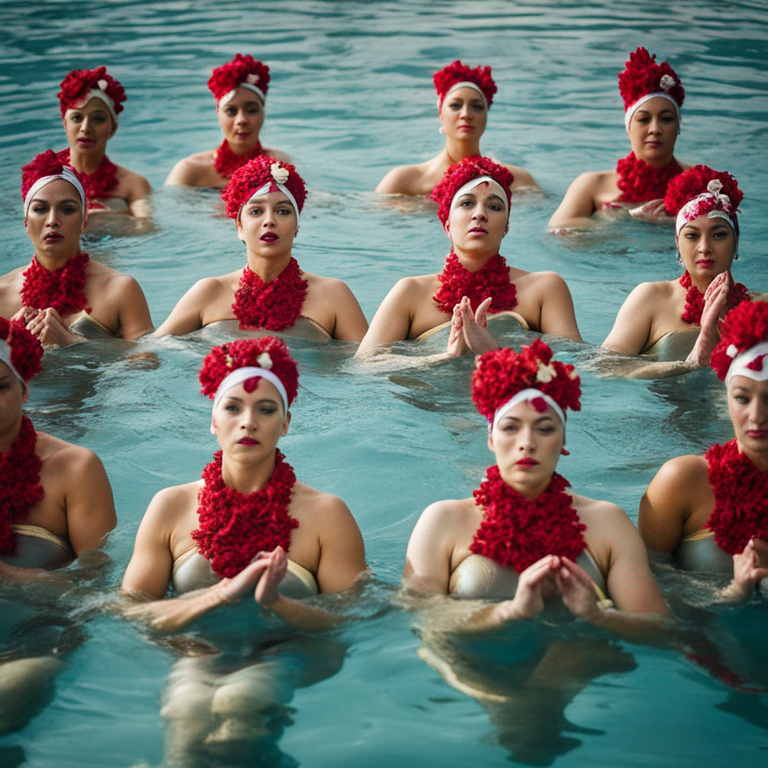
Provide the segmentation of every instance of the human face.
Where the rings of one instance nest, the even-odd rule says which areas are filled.
[[[82,154],[103,154],[106,150],[107,142],[115,132],[117,126],[104,102],[98,98],[92,98],[83,107],[67,109],[64,118],[64,125],[70,149]]]
[[[444,100],[439,112],[440,121],[447,137],[463,141],[479,141],[485,129],[487,121],[487,108],[483,97],[474,89],[466,86],[452,90]]]
[[[729,412],[739,447],[744,452],[764,471],[768,468],[768,381],[758,382],[744,376],[735,375],[729,382],[727,391]]]
[[[655,97],[645,102],[632,116],[628,130],[631,145],[636,157],[645,161],[650,165],[660,167],[670,162],[673,156],[676,139],[680,129],[676,111],[671,103],[663,97]]]
[[[22,415],[22,404],[27,400],[28,392],[22,383],[12,372],[9,366],[0,360],[0,449],[6,453],[17,434],[20,428]]]
[[[700,216],[683,226],[677,236],[677,244],[684,267],[696,282],[710,282],[718,275],[730,269],[734,258],[736,244],[734,230],[724,219]]]
[[[63,179],[57,179],[42,187],[36,192],[28,209],[25,222],[28,234],[34,246],[36,255],[56,260],[65,260],[77,254],[80,247],[80,236],[83,224],[83,212],[81,199],[73,184]]]
[[[508,220],[507,201],[491,188],[490,184],[485,181],[453,200],[446,226],[446,230],[451,238],[456,254],[492,256],[498,252],[502,239],[506,233]]]
[[[249,89],[239,86],[233,98],[225,104],[218,107],[217,111],[219,122],[226,140],[235,154],[244,154],[252,149],[258,141],[260,131],[264,121],[264,106],[258,95]]]
[[[253,459],[258,460],[272,455],[277,446],[279,438],[287,432],[291,414],[284,414],[282,400],[275,386],[264,378],[260,378],[255,388],[250,393],[246,389],[247,381],[228,390],[217,405],[212,418],[212,431],[217,437],[222,451],[230,458]]]
[[[291,252],[292,244],[297,232],[297,220],[296,213],[289,199],[280,191],[266,193],[250,199],[242,208],[236,221],[238,236],[246,243],[249,253],[266,257],[279,257]]]
[[[549,405],[545,411],[539,413],[529,401],[522,401],[506,412],[489,434],[488,442],[490,450],[494,453],[503,480],[527,498],[535,498],[546,489],[556,468],[564,442],[564,427],[554,410]]]

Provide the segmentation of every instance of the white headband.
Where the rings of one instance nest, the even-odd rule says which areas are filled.
[[[84,219],[87,214],[87,202],[85,192],[81,183],[70,167],[64,166],[61,174],[52,175],[40,177],[30,188],[24,200],[24,213],[26,218],[30,206],[35,195],[41,188],[58,179],[62,179],[72,184],[80,196]]]
[[[735,232],[735,226],[729,214],[732,210],[732,206],[729,196],[721,193],[722,183],[719,179],[711,179],[707,186],[707,190],[687,202],[679,211],[676,218],[676,235],[684,225],[702,215],[708,218],[723,218]],[[704,211],[705,205],[721,205],[722,209],[714,208],[708,211]]]
[[[0,361],[4,362],[15,376],[20,380],[25,390],[27,385],[25,381],[11,361],[11,348],[5,340],[0,340]]]
[[[563,410],[550,396],[535,388],[527,388],[520,391],[508,401],[497,409],[494,415],[491,429],[495,428],[507,412],[518,404],[523,401],[530,401],[537,398],[543,399],[555,412],[564,426],[565,424],[565,415]]]
[[[233,89],[224,95],[219,101],[219,106],[224,106],[236,96],[236,87],[244,87],[256,93],[260,98],[263,105],[266,100],[266,96],[264,92],[254,84],[246,81],[240,83]]]
[[[297,228],[300,216],[299,209],[296,199],[287,187],[283,184],[273,180],[267,183],[255,191],[243,205],[241,208],[248,204],[253,199],[261,195],[268,194],[273,184],[287,197],[295,210],[297,221]]]
[[[486,109],[488,108],[488,104],[487,99],[481,88],[476,83],[468,81],[462,81],[454,84],[450,87],[443,98],[438,97],[438,109],[443,101],[447,98],[450,93],[459,88],[466,87],[471,88],[478,92],[483,99]]]
[[[733,361],[728,370],[725,381],[726,387],[733,376],[743,376],[758,382],[768,380],[768,374],[768,342],[761,342],[740,354],[739,355],[738,348],[731,344],[725,352],[729,357],[733,357]],[[760,358],[760,368],[757,370],[749,368],[749,364],[753,363]]]
[[[489,176],[481,176],[473,179],[461,187],[454,195],[451,202],[451,208],[453,208],[454,203],[461,195],[465,194],[477,186],[483,183],[488,183],[492,191],[501,197],[505,207],[508,211],[508,202],[507,195],[503,187],[499,183]]]
[[[214,411],[225,393],[230,389],[254,377],[260,377],[272,383],[278,391],[282,400],[284,408],[284,413],[288,413],[288,398],[286,390],[283,384],[275,374],[265,368],[257,367],[242,367],[233,371],[224,378],[218,388],[214,398],[213,409]]]
[[[644,103],[653,98],[660,97],[668,100],[674,107],[677,117],[679,123],[681,123],[681,112],[680,107],[676,101],[669,95],[663,92],[656,92],[654,93],[646,94],[628,108],[624,115],[625,127],[628,133],[631,119],[634,114]],[[665,75],[664,77],[669,77]]]
[[[77,106],[70,108],[82,109],[92,98],[99,98],[104,102],[117,126],[119,122],[113,99],[104,90],[107,86],[107,82],[103,79],[98,81],[97,86],[90,89],[88,93],[78,102]]]

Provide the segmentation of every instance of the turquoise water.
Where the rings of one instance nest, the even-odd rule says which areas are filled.
[[[0,217],[3,273],[27,261],[31,252],[21,221],[18,168],[43,148],[64,146],[55,94],[66,71],[106,63],[125,86],[129,98],[109,156],[148,177],[155,188],[156,232],[140,237],[90,237],[86,247],[93,257],[137,277],[148,297],[156,326],[196,278],[232,270],[243,262],[243,251],[213,192],[161,188],[176,159],[219,142],[212,98],[205,85],[211,69],[242,50],[270,63],[272,76],[263,141],[291,153],[311,190],[295,252],[304,269],[345,279],[369,318],[397,277],[438,270],[447,249],[445,238],[430,207],[384,205],[370,191],[391,165],[425,159],[440,150],[430,74],[453,59],[492,64],[498,88],[482,150],[529,169],[545,192],[515,199],[502,252],[514,266],[559,271],[571,286],[581,332],[591,345],[603,340],[627,291],[640,280],[669,278],[677,273],[670,230],[634,222],[609,223],[598,233],[569,240],[549,237],[544,226],[572,178],[581,170],[610,167],[628,151],[615,77],[629,51],[640,43],[671,61],[688,90],[677,156],[732,171],[745,191],[737,278],[751,287],[768,287],[762,253],[768,234],[766,161],[768,10],[762,2],[639,3],[373,2],[232,3],[228,2],[4,2],[0,76]],[[362,370],[349,359],[354,347],[291,341],[302,383],[284,450],[303,481],[344,498],[360,523],[375,578],[360,614],[336,639],[345,654],[342,669],[294,692],[263,763],[338,766],[529,763],[572,765],[739,765],[764,762],[768,745],[768,695],[736,692],[677,652],[620,644],[621,654],[601,652],[608,673],[574,684],[560,702],[510,694],[507,707],[493,707],[456,691],[416,655],[421,643],[412,616],[391,605],[411,528],[424,506],[439,498],[467,496],[490,461],[482,423],[468,400],[469,360],[428,367],[406,357],[397,370]],[[208,431],[209,403],[198,394],[197,371],[203,355],[222,338],[205,333],[190,339],[141,342],[141,359],[130,345],[85,346],[51,354],[33,387],[28,410],[38,427],[96,450],[105,462],[115,493],[120,521],[108,548],[114,564],[105,591],[118,585],[145,507],[157,489],[195,478],[215,448]],[[63,595],[53,612],[66,617],[85,635],[69,654],[51,703],[23,731],[0,739],[0,764],[16,765],[22,752],[33,766],[159,765],[164,751],[160,700],[178,653],[99,609],[104,591]],[[670,456],[701,450],[732,435],[721,387],[709,371],[660,382],[604,381],[585,371],[583,410],[569,421],[569,449],[559,468],[579,492],[621,504],[634,519],[640,496],[660,464]],[[686,611],[682,619],[717,643],[740,675],[755,687],[768,685],[761,639],[768,629],[763,605],[711,615]],[[500,681],[514,681],[521,639],[513,631],[472,651]],[[559,356],[581,365],[593,355],[591,346],[557,342]],[[575,630],[550,629],[570,641]],[[233,751],[220,764],[237,764]]]

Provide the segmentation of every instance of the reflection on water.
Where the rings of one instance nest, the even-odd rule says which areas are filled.
[[[733,171],[745,192],[736,278],[750,287],[768,286],[761,250],[768,237],[768,188],[763,137],[768,95],[763,69],[768,52],[768,15],[762,3],[675,5],[482,0],[469,4],[334,2],[277,3],[88,1],[80,5],[3,2],[5,41],[0,78],[0,220],[4,233],[3,273],[28,261],[31,249],[21,221],[18,168],[40,150],[65,144],[55,93],[68,70],[107,63],[126,87],[128,97],[110,157],[148,177],[154,188],[155,230],[139,237],[115,230],[88,234],[84,246],[93,258],[138,278],[157,326],[197,278],[234,271],[243,262],[243,247],[215,192],[161,187],[177,159],[220,142],[213,100],[205,85],[212,68],[242,50],[261,58],[273,68],[263,141],[289,152],[311,188],[294,252],[303,269],[345,280],[369,317],[398,278],[438,270],[448,247],[431,203],[382,202],[371,191],[390,166],[431,158],[441,146],[430,74],[453,59],[492,64],[498,88],[483,141],[483,151],[528,168],[545,192],[514,197],[502,253],[512,266],[559,271],[571,288],[585,345],[556,341],[557,355],[582,370],[583,410],[570,417],[561,471],[580,492],[619,503],[634,519],[639,499],[660,464],[672,456],[700,451],[731,436],[720,385],[708,371],[666,381],[605,380],[586,370],[628,292],[637,282],[677,276],[672,231],[634,221],[611,221],[586,237],[552,238],[545,224],[571,180],[583,170],[612,167],[628,150],[615,78],[629,50],[641,43],[671,62],[687,87],[679,158]],[[707,586],[664,579],[687,630],[710,644],[686,653],[630,646],[568,632],[556,636],[551,650],[530,657],[513,631],[464,652],[460,668],[476,689],[484,676],[503,703],[460,693],[418,656],[425,639],[412,634],[413,615],[380,610],[399,580],[408,536],[421,510],[436,499],[467,497],[490,462],[483,425],[468,401],[471,360],[423,360],[443,352],[438,336],[368,366],[351,359],[353,345],[288,340],[301,369],[300,391],[283,449],[302,481],[344,498],[360,524],[379,585],[364,599],[377,608],[330,639],[301,639],[305,659],[338,659],[339,669],[296,683],[290,641],[268,649],[281,686],[274,710],[246,725],[266,728],[272,764],[341,765],[511,763],[727,765],[761,763],[766,747],[765,598],[742,610],[684,607]],[[103,459],[115,491],[119,523],[107,549],[116,565],[108,589],[117,586],[143,512],[157,489],[196,479],[216,446],[208,431],[211,404],[199,395],[198,368],[211,345],[224,339],[213,329],[191,337],[99,346],[93,343],[50,355],[32,387],[27,411],[39,427],[95,450]],[[212,702],[226,669],[225,657],[181,658],[178,651],[150,641],[114,617],[89,617],[87,634],[80,628],[49,705],[20,732],[0,739],[0,764],[48,766],[93,766],[161,763],[165,736],[161,709],[185,670]],[[8,631],[20,653],[45,655],[43,627],[11,612]],[[254,697],[260,687],[249,680],[241,690]],[[519,344],[526,335],[510,331],[509,343]],[[566,685],[550,686],[556,670]]]

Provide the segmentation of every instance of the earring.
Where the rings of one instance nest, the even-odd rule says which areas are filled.
[[[441,125],[438,130],[439,133],[441,134],[445,134],[445,130],[443,126]]]
[[[683,266],[683,262],[681,254],[679,250],[677,252],[677,263],[681,266]]]
[[[734,260],[738,260],[739,258],[739,254],[738,250],[736,250],[733,258]]]

